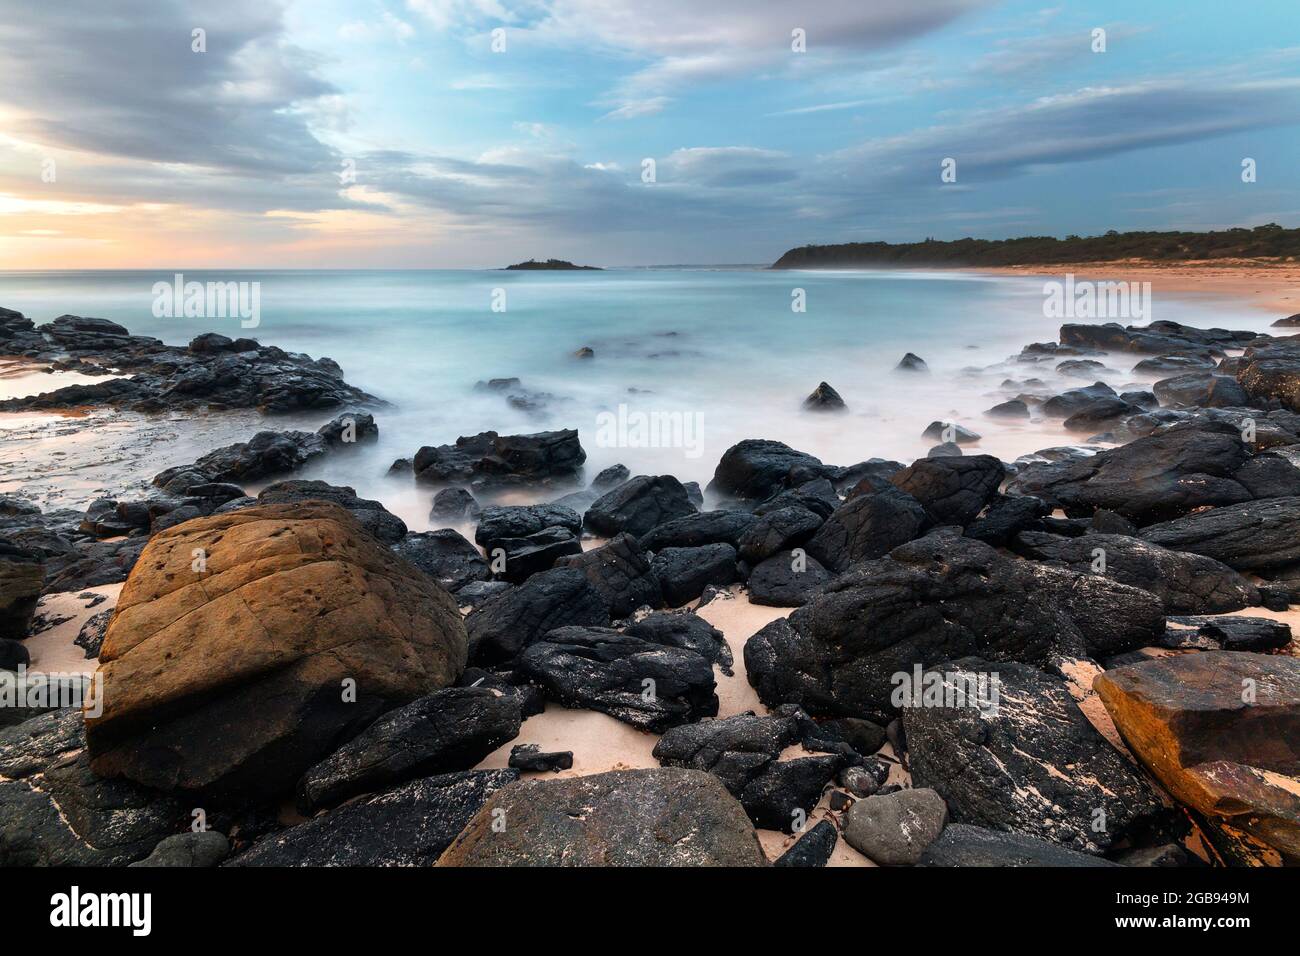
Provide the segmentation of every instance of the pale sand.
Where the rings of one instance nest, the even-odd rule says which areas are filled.
[[[51,594],[41,598],[36,614],[49,620],[69,618],[24,640],[24,645],[31,656],[29,671],[47,673],[75,673],[92,674],[97,666],[97,659],[86,659],[84,649],[73,643],[85,622],[94,615],[114,608],[123,585],[119,583],[84,589],[80,591]],[[81,594],[102,595],[107,599],[91,608],[89,598],[81,598]]]
[[[1200,294],[1221,298],[1230,297],[1239,302],[1275,313],[1278,319],[1300,312],[1300,264],[1272,264],[1246,260],[1214,260],[1173,262],[1164,264],[1138,260],[1107,262],[973,268],[960,270],[978,274],[1060,276],[1070,272],[1078,278],[1149,281],[1154,291]],[[1281,328],[1275,334],[1285,335],[1293,333]]]
[[[618,769],[651,768],[660,766],[651,753],[659,736],[637,730],[609,716],[592,711],[571,710],[549,703],[545,711],[526,720],[518,736],[487,756],[475,769],[506,768],[512,747],[532,742],[545,751],[573,751],[573,768],[555,773],[524,773],[527,778],[576,777]],[[728,677],[715,668],[720,718],[751,711],[763,715],[769,713],[747,681],[743,658],[743,645],[752,635],[772,620],[787,616],[793,608],[774,608],[751,604],[738,584],[698,610],[700,616],[722,631],[734,657],[733,676]],[[776,831],[758,830],[759,840],[770,860],[777,859],[796,839]],[[840,835],[830,866],[871,866],[871,862],[849,846]],[[823,818],[829,818],[829,790],[806,822],[809,828]],[[804,753],[800,747],[792,747],[783,757],[797,757]],[[896,767],[891,772],[890,783],[901,770]]]

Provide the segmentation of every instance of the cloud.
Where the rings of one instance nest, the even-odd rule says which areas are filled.
[[[157,163],[179,164],[262,177],[320,171],[335,165],[335,155],[310,130],[301,108],[339,91],[316,75],[317,60],[284,38],[281,5],[273,0],[226,0],[221,4],[140,0],[66,0],[33,6],[0,24],[0,47],[5,63],[5,82],[0,87],[0,101],[17,114],[5,129],[13,136],[47,147]],[[206,53],[190,49],[193,29],[206,30]]]

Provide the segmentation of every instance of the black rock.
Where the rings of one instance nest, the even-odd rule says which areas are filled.
[[[295,471],[311,460],[325,454],[329,446],[323,436],[301,431],[261,431],[249,440],[222,447],[201,457],[191,465],[179,466],[165,470],[154,477],[153,484],[173,494],[187,494],[190,487],[201,484],[251,481]]]
[[[555,772],[573,768],[573,751],[555,752],[542,752],[537,744],[521,744],[512,748],[508,762],[509,766],[518,770],[540,772],[551,771]]]
[[[1192,371],[1157,381],[1151,390],[1162,405],[1209,407],[1248,407],[1252,402],[1233,376],[1216,374],[1209,371]]]
[[[522,506],[496,506],[483,509],[479,517],[479,523],[475,533],[475,541],[490,554],[504,539],[521,539],[549,528],[561,528],[573,535],[580,534],[583,519],[572,509],[554,503]]]
[[[1284,497],[1229,505],[1202,510],[1177,519],[1147,526],[1140,532],[1143,540],[1174,550],[1204,555],[1239,571],[1268,572],[1284,569],[1300,563],[1300,497]]]
[[[30,654],[25,646],[21,642],[7,638],[0,638],[0,670],[9,671],[17,671],[19,667],[27,667],[30,663]]]
[[[353,444],[378,441],[379,429],[372,414],[356,411],[349,411],[331,420],[317,430],[316,434],[322,437],[331,447],[346,447]]]
[[[994,418],[1019,419],[1028,419],[1031,415],[1026,403],[1019,399],[1011,399],[994,406],[984,412],[985,415]]]
[[[742,535],[758,520],[756,516],[747,512],[735,511],[709,511],[691,514],[664,522],[639,538],[641,546],[648,551],[657,551],[666,547],[694,547],[708,544],[725,543],[737,546]]]
[[[746,439],[728,449],[722,457],[708,486],[708,490],[721,496],[761,501],[784,489],[818,477],[826,477],[829,469],[816,458],[779,442],[761,439]]]
[[[954,682],[997,675],[996,707],[990,711],[953,701],[902,709],[914,786],[934,788],[946,802],[954,821],[1016,832],[1038,837],[1080,852],[1100,854],[1165,816],[1163,804],[1144,776],[1094,729],[1061,681],[1030,665],[968,658],[941,666]]]
[[[574,478],[587,458],[575,430],[563,430],[527,435],[502,436],[491,431],[457,439],[455,445],[423,446],[413,458],[412,465],[417,481],[437,483],[474,480],[486,484],[513,484],[546,483]]]
[[[746,582],[751,602],[756,604],[780,607],[799,607],[809,602],[834,576],[815,559],[807,554],[799,555],[786,550],[765,560],[752,569]]]
[[[964,427],[950,422],[932,421],[923,432],[921,437],[947,444],[961,444],[978,442],[982,436]]]
[[[724,674],[732,676],[733,655],[722,632],[694,613],[677,611],[660,611],[649,614],[625,628],[625,633],[650,643],[690,650],[718,665]]]
[[[802,834],[796,842],[772,864],[778,867],[824,867],[830,859],[837,842],[838,834],[834,824],[824,819]]]
[[[1006,496],[998,495],[989,505],[983,514],[966,528],[965,534],[969,537],[995,547],[1003,547],[1021,531],[1036,529],[1041,526],[1041,519],[1049,515],[1050,507],[1040,499],[1032,496]]]
[[[624,465],[616,464],[601,470],[592,480],[590,487],[594,490],[604,492],[616,487],[631,478],[630,470]]]
[[[1104,397],[1088,403],[1065,419],[1062,426],[1070,431],[1092,434],[1099,430],[1111,427],[1119,421],[1130,416],[1140,414],[1145,410],[1139,406],[1129,403],[1118,397]]]
[[[594,533],[611,537],[623,532],[639,537],[664,523],[697,512],[682,484],[672,475],[658,476],[637,476],[610,491],[594,502],[583,517],[584,525]]]
[[[917,865],[929,867],[1108,867],[1118,865],[1101,858],[1062,847],[1054,843],[1019,833],[998,831],[960,823],[950,823],[936,840],[927,847]]]
[[[1059,565],[1083,573],[1094,573],[1150,592],[1160,598],[1166,612],[1173,614],[1216,614],[1259,604],[1260,598],[1255,586],[1235,571],[1218,561],[1199,555],[1170,550],[1135,537],[1110,534],[1091,534],[1070,538],[1035,532],[1023,532],[1010,545],[1018,553],[1027,557]]]
[[[842,411],[847,410],[846,404],[837,391],[826,382],[821,382],[817,388],[803,401],[803,408],[814,411]]]
[[[513,583],[520,583],[535,573],[551,568],[561,559],[583,553],[581,541],[567,528],[551,527],[521,538],[506,538],[493,541],[489,555],[492,560],[489,567],[496,568],[500,577]]]
[[[487,581],[491,576],[487,563],[474,545],[453,529],[441,529],[436,531],[407,533],[403,539],[392,545],[392,550],[399,556],[435,580],[449,591],[458,592],[470,583]]]
[[[520,778],[518,770],[506,769],[451,773],[412,781],[380,794],[347,805],[255,843],[249,850],[225,863],[230,866],[431,866],[464,828],[492,794]]]
[[[993,498],[1005,475],[1005,469],[997,458],[986,454],[959,458],[920,459],[891,479],[893,484],[919,501],[933,521],[939,524],[969,524]]]
[[[738,557],[753,566],[780,552],[788,550],[808,541],[822,524],[824,518],[805,508],[793,506],[765,512],[740,538],[737,544]]]
[[[1040,408],[1045,417],[1066,419],[1099,400],[1117,398],[1117,392],[1103,382],[1098,381],[1092,385],[1068,390],[1045,401]]]
[[[690,548],[663,548],[651,557],[651,567],[661,586],[665,601],[669,607],[679,607],[701,596],[708,585],[725,586],[737,580],[737,553],[731,545],[721,543]]]
[[[383,544],[391,545],[402,540],[407,533],[407,527],[402,520],[385,509],[382,503],[375,500],[359,498],[350,486],[334,486],[322,481],[289,480],[271,484],[260,492],[257,499],[259,504],[280,504],[319,500],[330,501],[349,511],[362,527]]]
[[[610,620],[608,600],[590,583],[583,571],[572,568],[557,568],[534,575],[522,584],[509,590],[474,609],[466,619],[471,662],[482,665],[510,661],[527,647],[554,629],[567,626],[605,626]]]
[[[624,618],[642,606],[658,608],[663,606],[664,600],[659,581],[652,569],[649,558],[631,535],[619,534],[601,547],[560,559],[557,566],[576,569],[585,574],[592,587],[608,602],[610,615],[615,618]]]
[[[929,372],[928,365],[924,360],[912,353],[908,351],[895,367],[895,371],[922,372]]]
[[[128,865],[132,867],[150,868],[157,867],[206,868],[218,866],[230,853],[229,839],[223,834],[214,830],[204,830],[173,835],[161,840],[147,858]]]
[[[1199,638],[1207,649],[1220,649],[1234,651],[1266,651],[1285,648],[1293,638],[1290,625],[1268,618],[1237,616],[1207,617],[1203,616],[1182,616],[1169,619],[1177,627],[1168,629],[1163,645],[1169,647],[1199,646],[1189,641],[1189,637]]]
[[[457,522],[477,518],[481,512],[479,504],[468,490],[461,488],[445,488],[435,494],[429,516],[431,521],[444,521]]]
[[[602,627],[562,627],[550,631],[540,640],[531,644],[519,655],[518,670],[541,685],[549,698],[567,707],[596,710],[644,730],[660,733],[677,724],[692,722],[717,713],[718,701],[711,662],[692,651],[655,644]]]
[[[467,583],[453,592],[459,606],[473,609],[500,595],[513,589],[514,585],[504,581],[492,580],[478,580]]]
[[[73,643],[84,649],[86,659],[96,659],[99,655],[107,628],[113,613],[112,609],[94,614],[85,621]]]
[[[852,496],[825,520],[807,546],[806,552],[827,568],[837,572],[844,571],[857,562],[881,557],[897,546],[914,539],[924,530],[930,520],[923,505],[910,494],[891,485],[880,492]]]
[[[360,734],[308,770],[297,784],[297,808],[306,815],[364,792],[376,792],[418,777],[469,769],[501,745],[518,735],[522,719],[518,700],[486,688],[451,687],[440,690],[384,714]]]
[[[848,716],[886,719],[894,712],[892,675],[910,672],[915,663],[934,664],[976,652],[1001,661],[1047,662],[1056,653],[1078,656],[1114,653],[1152,644],[1164,629],[1164,611],[1155,595],[1099,577],[1005,557],[984,544],[946,532],[936,532],[894,550],[888,558],[862,562],[830,583],[811,602],[758,631],[744,646],[748,679],[766,704],[795,703],[817,716]]]
[[[746,785],[739,795],[740,802],[757,827],[791,833],[802,827],[821,797],[823,791],[843,763],[843,758],[837,755],[819,755],[772,762],[757,776]]]

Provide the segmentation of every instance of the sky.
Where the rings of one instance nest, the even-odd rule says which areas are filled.
[[[1070,0],[783,0],[45,0],[0,0],[0,268],[479,268],[550,256],[603,266],[772,262],[787,248],[811,243],[1091,234],[1113,229],[1196,229],[1300,223],[1300,11],[1295,0]]]

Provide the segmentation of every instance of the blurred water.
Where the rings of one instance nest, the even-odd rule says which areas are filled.
[[[744,437],[772,437],[841,465],[877,456],[911,460],[933,444],[920,433],[935,418],[961,422],[986,436],[977,449],[1009,458],[1063,438],[1054,423],[1006,424],[982,418],[981,411],[1010,396],[997,388],[1006,375],[1045,377],[1062,387],[1088,383],[1052,377],[1052,362],[1040,367],[995,367],[1030,341],[1055,340],[1060,322],[1043,316],[1042,279],[943,272],[782,272],[724,268],[535,273],[488,271],[185,271],[186,280],[260,282],[261,326],[242,330],[237,318],[155,318],[152,285],[173,278],[168,272],[0,272],[0,303],[43,323],[63,313],[102,316],[175,344],[209,329],[337,360],[349,381],[395,404],[378,413],[382,442],[362,455],[338,456],[311,472],[398,505],[404,516],[427,513],[428,490],[418,494],[383,477],[389,463],[418,449],[489,429],[507,433],[576,427],[588,452],[588,476],[619,460],[638,473],[669,473],[705,484],[724,449]],[[600,447],[596,417],[622,405],[630,412],[686,413],[699,428],[699,447]],[[1157,295],[1154,318],[1238,328],[1263,327],[1259,315],[1233,303]],[[517,376],[525,389],[554,396],[538,412],[510,408],[502,395],[474,388],[481,379]],[[835,387],[850,407],[845,415],[812,414],[801,409],[802,399],[823,379]],[[932,372],[918,377],[890,371],[907,350],[924,357]],[[1118,360],[1115,386],[1132,381],[1130,356]],[[807,312],[791,311],[792,289],[805,290]],[[505,289],[506,312],[491,311],[493,290]],[[579,360],[572,353],[584,345],[595,350],[595,359]]]

